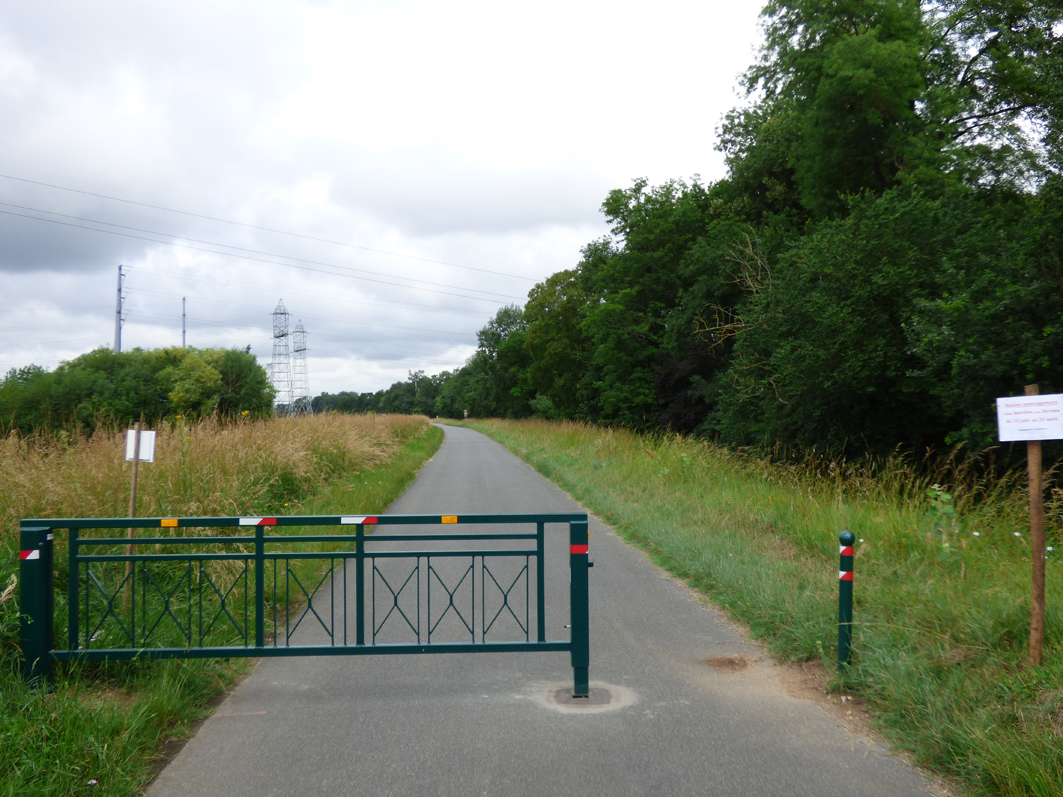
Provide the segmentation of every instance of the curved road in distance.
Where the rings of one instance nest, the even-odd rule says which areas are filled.
[[[839,797],[902,797],[943,793],[917,771],[870,738],[848,732],[840,721],[812,702],[786,695],[772,662],[726,621],[590,516],[590,551],[596,565],[590,572],[591,685],[611,691],[612,703],[587,709],[559,706],[549,698],[557,689],[572,689],[569,653],[461,654],[266,659],[216,710],[147,791],[149,797],[220,795],[248,797],[332,795],[716,795]],[[435,514],[581,511],[578,505],[501,446],[471,430],[445,426],[446,440],[406,493],[388,510],[392,514]],[[548,526],[548,565],[562,563],[563,575],[548,582],[548,639],[567,638],[567,530]],[[711,657],[744,657],[753,663],[740,673],[719,673],[705,662]],[[564,594],[563,609],[552,608],[553,590]]]

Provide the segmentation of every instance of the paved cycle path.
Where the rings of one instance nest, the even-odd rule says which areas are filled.
[[[148,789],[148,797],[310,795],[776,795],[899,797],[939,794],[920,773],[868,737],[847,732],[841,721],[810,701],[786,695],[777,668],[724,619],[590,517],[591,685],[610,692],[609,705],[576,708],[557,705],[550,696],[573,685],[569,653],[463,654],[267,659],[228,697]],[[445,427],[446,441],[406,493],[388,511],[393,514],[435,514],[582,511],[574,502],[502,447],[472,430]],[[547,557],[566,568],[548,581],[548,639],[567,638],[567,530],[554,526]],[[706,662],[721,656],[752,663],[740,672],[717,671]],[[563,595],[563,610],[552,609],[554,594]]]

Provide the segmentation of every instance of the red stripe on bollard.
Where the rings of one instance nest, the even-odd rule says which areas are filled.
[[[570,554],[587,554],[589,551],[589,545],[570,545]]]

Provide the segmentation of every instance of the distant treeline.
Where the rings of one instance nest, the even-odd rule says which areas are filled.
[[[1027,383],[1039,383],[1042,393],[1063,392],[1063,42],[1058,5],[1009,0],[827,3],[772,0],[764,10],[766,46],[742,80],[754,102],[727,115],[718,133],[729,174],[717,183],[673,180],[654,187],[643,180],[609,194],[602,206],[613,235],[585,245],[580,262],[532,288],[524,308],[504,307],[479,333],[479,349],[459,371],[394,385],[381,393],[318,398],[314,407],[460,416],[464,408],[475,416],[571,418],[638,428],[692,432],[735,445],[780,445],[850,455],[965,445],[976,450],[996,443],[995,397],[1020,394]]]
[[[428,377],[423,371],[409,372],[407,381],[395,383],[388,389],[370,393],[341,392],[337,394],[322,393],[312,399],[313,412],[367,413],[372,412],[386,414],[391,413],[451,417],[461,417],[462,410],[443,398],[444,387],[454,374],[447,371]]]
[[[100,421],[127,425],[141,419],[153,424],[162,418],[247,415],[254,416],[270,415],[275,393],[265,372],[253,355],[241,350],[174,348],[120,352],[101,348],[62,364],[51,373],[36,365],[10,371],[0,383],[0,433],[67,430],[91,433]]]

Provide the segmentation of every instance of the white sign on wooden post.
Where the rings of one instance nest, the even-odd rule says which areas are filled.
[[[146,462],[153,462],[155,439],[155,431],[141,431],[139,435],[140,437],[139,450],[139,461]],[[136,443],[136,431],[131,429],[127,431],[126,440],[126,452],[125,457],[126,461],[130,461],[134,459],[134,454]]]
[[[1039,395],[997,398],[997,406],[999,441],[1004,442],[1063,439],[1063,394]]]
[[[1001,442],[1026,441],[1029,489],[1032,578],[1029,660],[1031,667],[1042,664],[1045,606],[1045,548],[1042,459],[1041,441],[1063,439],[1063,394],[1040,395],[1038,384],[1029,384],[1025,396],[997,398],[999,438]]]

